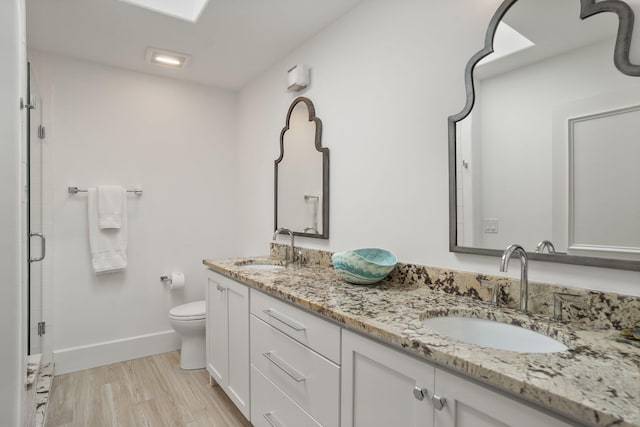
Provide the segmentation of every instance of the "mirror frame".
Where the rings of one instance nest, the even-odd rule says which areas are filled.
[[[325,239],[329,239],[329,149],[322,146],[321,138],[322,136],[322,122],[316,115],[314,105],[311,100],[305,97],[298,97],[292,101],[287,113],[285,126],[282,130],[280,136],[280,152],[279,156],[274,163],[274,231],[278,229],[278,164],[283,160],[284,154],[284,137],[286,132],[290,127],[290,121],[292,113],[297,104],[301,102],[305,104],[309,114],[307,120],[315,122],[316,128],[314,144],[316,150],[322,154],[322,212],[322,234],[306,233],[292,230],[293,234],[297,236]]]
[[[462,111],[448,118],[449,180],[449,252],[502,257],[503,250],[459,246],[457,242],[457,203],[456,194],[457,188],[456,163],[456,123],[464,119],[471,111],[474,105],[475,99],[473,76],[474,69],[480,60],[493,52],[493,42],[496,30],[501,20],[507,12],[518,0],[505,0],[499,7],[491,19],[485,37],[484,47],[470,58],[466,66],[464,78],[466,91],[466,103]],[[614,50],[614,63],[617,69],[624,74],[631,76],[640,76],[640,65],[635,65],[630,62],[629,55],[634,22],[634,13],[628,4],[620,0],[606,0],[598,2],[594,0],[580,0],[580,20],[604,12],[612,12],[618,15],[619,21]],[[611,258],[591,257],[562,254],[553,254],[528,252],[528,258],[532,260],[636,271],[640,271],[640,261],[624,260]]]

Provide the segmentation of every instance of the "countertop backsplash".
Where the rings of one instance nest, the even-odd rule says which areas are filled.
[[[532,313],[553,317],[553,294],[558,293],[567,293],[579,295],[575,302],[564,302],[563,307],[563,319],[568,322],[588,325],[595,329],[620,329],[631,328],[640,322],[640,298],[636,297],[569,287],[541,282],[529,281],[529,309]],[[426,287],[433,290],[489,302],[491,298],[491,287],[486,284],[501,286],[498,299],[501,307],[515,308],[519,306],[519,293],[520,283],[518,279],[460,271],[443,268],[398,262],[396,267],[383,281],[404,284],[410,287]],[[331,251],[296,247],[295,252],[301,251],[304,264],[331,267]],[[289,245],[272,242],[270,246],[270,256],[277,259],[284,259]]]

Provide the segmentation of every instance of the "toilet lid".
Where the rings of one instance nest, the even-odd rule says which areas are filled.
[[[206,313],[205,300],[182,304],[177,306],[170,310],[169,316],[176,318],[204,318]]]

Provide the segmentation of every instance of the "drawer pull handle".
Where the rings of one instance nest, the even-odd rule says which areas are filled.
[[[272,427],[283,427],[283,424],[274,416],[272,412],[270,412],[265,414],[264,413],[264,417],[267,421]]]
[[[262,311],[269,316],[291,328],[299,332],[304,331],[305,329],[304,325],[303,325],[288,317],[280,313],[273,309],[266,309]]]
[[[272,352],[267,352],[262,355],[266,358],[276,366],[297,382],[305,381],[305,377],[287,363],[278,357]]]

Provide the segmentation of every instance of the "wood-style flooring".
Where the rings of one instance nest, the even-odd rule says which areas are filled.
[[[209,386],[209,374],[204,370],[183,371],[179,367],[179,352],[171,352],[54,377],[47,414],[47,427],[100,427],[104,426],[133,427],[141,426],[150,427],[247,427],[251,426],[220,388]]]

